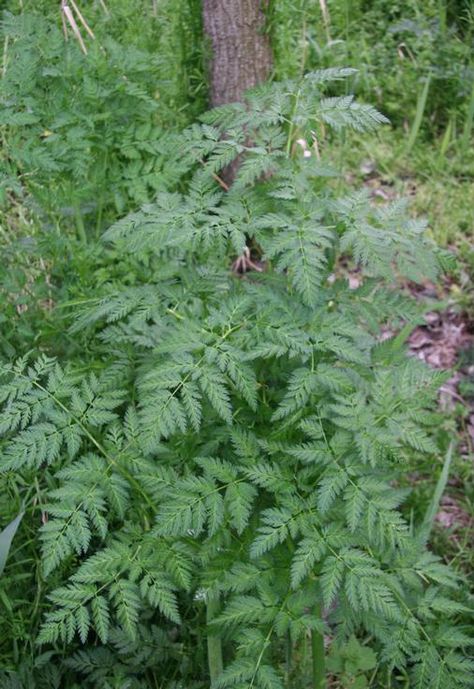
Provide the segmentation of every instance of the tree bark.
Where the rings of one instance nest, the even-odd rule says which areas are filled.
[[[273,63],[269,37],[265,30],[265,18],[263,7],[269,0],[202,0],[204,30],[211,43],[212,53],[209,66],[210,96],[210,104],[214,107],[224,104],[243,101],[245,92],[263,82],[270,76]],[[232,184],[241,162],[241,155],[219,173],[226,185]]]
[[[245,91],[264,81],[269,77],[272,67],[272,56],[268,34],[264,33],[265,21],[263,6],[268,0],[203,0],[203,15],[204,29],[211,43],[212,55],[210,62],[210,98],[212,107],[233,102],[242,102]]]

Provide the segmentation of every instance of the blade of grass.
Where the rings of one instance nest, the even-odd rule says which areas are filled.
[[[469,144],[471,138],[474,119],[474,82],[471,91],[470,99],[467,113],[466,118],[463,129],[462,140],[461,138],[462,154],[468,150]]]
[[[421,127],[422,121],[426,106],[432,76],[432,72],[429,72],[422,90],[418,95],[416,112],[412,127],[410,132],[408,141],[404,151],[405,155],[410,153],[416,141]]]
[[[451,142],[453,129],[453,117],[450,118],[441,142],[440,153],[440,158],[444,158],[448,150],[449,146]]]
[[[438,0],[438,18],[440,30],[441,35],[444,37],[446,33],[447,27],[447,4],[445,0]]]
[[[434,520],[438,511],[441,499],[446,486],[449,474],[455,443],[452,441],[449,446],[448,450],[446,454],[441,473],[438,480],[431,500],[426,511],[422,524],[419,530],[418,536],[423,545],[427,542],[433,527]]]
[[[13,539],[19,526],[25,512],[20,512],[0,533],[0,576],[1,576],[5,567],[8,556]]]

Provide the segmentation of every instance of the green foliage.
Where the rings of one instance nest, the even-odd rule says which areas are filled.
[[[84,55],[73,35],[66,42],[62,31],[60,7],[56,5],[40,8],[29,2],[19,14],[4,13],[0,32],[4,46],[2,79],[0,83],[3,177],[0,181],[3,191],[18,187],[18,183],[33,197],[36,208],[52,226],[76,224],[79,235],[99,233],[110,220],[151,198],[163,185],[161,172],[166,161],[161,156],[159,142],[168,127],[182,127],[205,106],[197,93],[202,85],[199,54],[195,50],[184,52],[184,46],[190,43],[198,45],[199,19],[196,27],[196,11],[186,3],[161,2],[153,15],[151,3],[116,2],[105,15],[100,7],[83,9],[96,34],[96,40],[86,39],[88,54]],[[185,86],[196,94],[194,111],[189,105]],[[171,77],[168,61],[171,53],[174,57]]]
[[[429,139],[444,131],[450,121],[457,127],[460,134],[469,117],[470,98],[474,75],[472,64],[472,42],[474,19],[469,1],[432,0],[399,2],[383,0],[336,0],[326,3],[326,13],[322,12],[320,3],[315,0],[284,1],[273,4],[269,18],[276,59],[276,70],[279,78],[300,75],[306,70],[321,66],[350,65],[361,69],[351,83],[351,89],[372,102],[376,102],[397,126],[414,120],[419,97],[428,78],[432,80],[423,125],[423,135]]]
[[[472,258],[471,190],[473,173],[472,118],[474,110],[474,76],[472,56],[474,21],[472,3],[466,0],[410,0],[403,2],[383,0],[334,0],[324,3],[314,0],[283,0],[270,4],[269,24],[275,58],[275,72],[278,79],[297,76],[316,68],[349,65],[358,69],[348,83],[331,85],[331,95],[345,95],[352,93],[378,106],[390,119],[392,127],[370,141],[355,134],[336,139],[324,131],[317,132],[320,150],[328,146],[350,186],[357,189],[364,182],[375,195],[414,195],[414,212],[426,216],[436,241],[443,246],[456,247],[463,258],[463,269],[454,273],[463,293],[452,293],[465,310],[471,311],[472,296],[469,292]],[[327,15],[321,10],[326,5]]]
[[[26,610],[32,619],[24,650],[9,645],[2,684],[22,687],[208,687],[203,640],[208,636],[223,643],[224,669],[212,686],[269,689],[287,686],[280,650],[286,642],[291,658],[312,633],[334,637],[334,672],[362,683],[366,671],[399,687],[403,676],[413,689],[471,687],[473,665],[467,656],[469,603],[461,580],[439,558],[424,549],[402,505],[407,495],[402,483],[413,457],[438,455],[438,416],[432,410],[442,376],[405,354],[402,336],[381,342],[381,328],[417,320],[418,308],[394,291],[394,277],[435,278],[443,257],[399,203],[377,210],[364,195],[336,196],[331,180],[337,173],[315,153],[305,158],[296,139],[311,143],[322,126],[371,130],[386,118],[351,98],[325,97],[325,83],[348,76],[349,70],[326,70],[250,94],[247,106],[219,107],[187,130],[162,142],[167,168],[157,199],[113,225],[103,236],[108,248],[104,261],[129,254],[128,281],[112,278],[90,288],[70,332],[88,347],[64,363],[41,354],[1,365],[1,504],[24,502],[26,511],[18,536],[23,534],[24,548],[11,553],[5,571],[5,596],[12,599],[23,557],[34,558],[35,603],[20,601],[0,612],[2,628],[15,629]],[[249,241],[266,269],[239,275],[230,270],[231,261]],[[355,290],[333,272],[342,252],[360,265],[365,279]],[[246,156],[235,183],[227,193],[214,180],[222,167],[244,152]],[[209,600],[215,614],[205,617]],[[371,638],[362,648],[356,638]]]
[[[352,636],[347,643],[340,645],[332,644],[328,658],[328,669],[332,672],[340,676],[341,687],[349,687],[352,689],[364,689],[369,686],[366,673],[372,670],[376,667],[376,655],[373,650],[360,644],[356,637]]]

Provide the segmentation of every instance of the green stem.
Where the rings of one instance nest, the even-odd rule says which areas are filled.
[[[285,649],[286,653],[285,663],[286,667],[285,669],[286,685],[289,686],[290,684],[291,671],[292,659],[292,644],[290,632],[288,630],[286,637]]]
[[[97,217],[96,222],[96,226],[95,233],[96,239],[99,239],[100,237],[102,225],[103,207],[103,197],[101,194],[99,201]]]
[[[74,206],[76,225],[79,238],[84,244],[87,244],[87,236],[83,220],[82,215],[79,204],[77,202]]]
[[[104,206],[104,198],[105,194],[103,188],[101,188],[99,199],[98,211],[97,215],[96,224],[96,239],[99,239],[102,227],[102,222]],[[108,175],[107,173],[108,169],[108,147],[105,152],[103,163],[102,176],[103,180],[107,179]]]
[[[292,111],[290,119],[290,123],[287,141],[286,148],[286,155],[289,159],[291,156],[292,141],[295,127],[294,123],[294,119],[298,107],[300,95],[300,90],[298,90],[296,94]]]
[[[221,637],[208,629],[207,640],[209,673],[212,687],[217,679],[223,670],[223,662]],[[220,605],[218,595],[214,597],[209,596],[207,600],[206,619],[208,626],[217,615],[219,611]]]
[[[312,689],[326,689],[327,685],[326,681],[325,660],[324,635],[313,628],[311,635],[312,657],[312,676],[313,680],[312,685]],[[319,602],[314,607],[314,615],[322,620],[322,608]]]

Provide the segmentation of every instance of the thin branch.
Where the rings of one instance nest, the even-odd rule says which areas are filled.
[[[104,0],[99,0],[99,3],[103,10],[106,15],[109,16],[110,14],[110,12],[105,3]]]
[[[95,40],[95,36],[93,32],[85,20],[83,16],[75,2],[75,0],[69,0],[81,23],[90,37]]]

